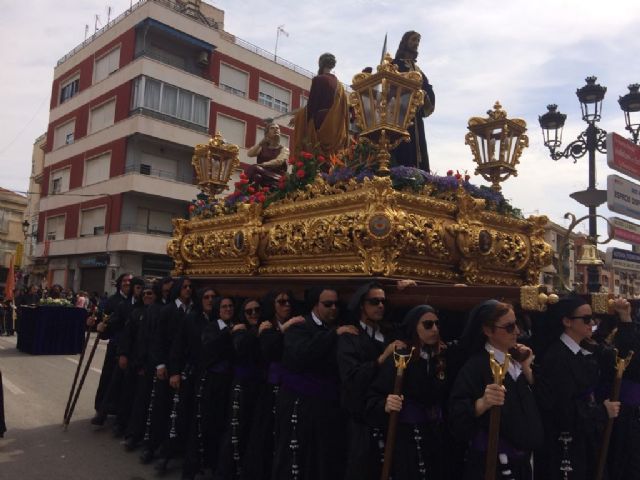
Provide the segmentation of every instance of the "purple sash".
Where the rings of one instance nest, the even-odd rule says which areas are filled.
[[[253,365],[249,366],[235,365],[234,368],[234,375],[235,379],[242,381],[258,381],[260,378],[260,369]]]
[[[640,406],[640,384],[636,382],[625,379],[623,379],[621,384],[620,395],[620,400],[622,404],[634,407]]]
[[[225,360],[222,361],[217,363],[208,368],[207,371],[211,373],[217,373],[221,374],[225,373],[229,373],[230,369],[230,365],[229,361]]]
[[[525,451],[517,449],[504,439],[499,438],[498,443],[498,453],[506,454],[508,458],[521,459],[529,455],[529,453]],[[482,429],[475,436],[471,443],[471,447],[476,450],[482,452],[486,452],[488,447],[488,433]]]
[[[281,377],[281,384],[283,388],[302,396],[320,398],[337,401],[339,397],[339,391],[337,378],[331,377],[326,377],[315,374],[309,373],[302,374],[289,372],[285,370]]]
[[[269,384],[276,385],[280,385],[282,381],[282,376],[286,375],[287,371],[283,366],[281,362],[272,362],[269,366],[267,380]]]
[[[399,414],[398,418],[401,423],[412,424],[416,424],[437,423],[442,421],[442,409],[438,406],[426,407],[416,402],[405,400],[403,403],[402,408]]]

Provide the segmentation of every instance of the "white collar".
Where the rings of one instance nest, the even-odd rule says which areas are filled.
[[[320,326],[324,326],[323,322],[317,317],[313,311],[312,310],[311,315],[312,319],[316,325]]]
[[[508,372],[514,381],[516,381],[522,372],[522,368],[520,364],[512,358],[509,363]],[[495,360],[501,364],[504,364],[505,358],[505,353],[491,345],[488,341],[485,345],[485,351],[489,352],[493,351]]]
[[[581,351],[583,355],[591,355],[592,353],[587,350],[583,349],[577,342],[565,333],[561,333],[560,340],[571,350],[574,355]]]
[[[178,309],[182,309],[182,306],[184,306],[184,308],[185,312],[189,312],[190,308],[190,304],[185,304],[179,299],[181,298],[176,298],[175,301],[175,305],[176,305]]]
[[[362,321],[359,322],[361,327],[367,335],[377,341],[382,342],[386,341],[385,340],[384,336],[380,331],[378,326],[373,327],[373,326],[368,325]]]
[[[218,319],[217,321],[218,327],[219,325],[220,330],[223,330],[229,326],[223,321],[224,320]]]

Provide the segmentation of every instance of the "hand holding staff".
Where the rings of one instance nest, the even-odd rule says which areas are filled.
[[[498,444],[499,440],[501,408],[499,405],[493,405],[490,411],[490,420],[485,471],[485,480],[495,480],[498,452]],[[501,387],[508,370],[511,359],[511,355],[506,353],[503,366],[495,359],[494,352],[489,351],[490,361],[490,366],[493,376],[494,384]]]
[[[616,372],[613,383],[611,396],[609,400],[612,402],[619,402],[621,384],[623,375],[635,352],[630,351],[625,359],[618,357],[618,350],[615,348],[616,358]],[[615,417],[609,416],[603,435],[602,443],[599,456],[598,467],[596,475],[596,480],[602,480],[606,463],[611,434]]]
[[[396,376],[394,386],[393,393],[388,400],[393,404],[389,410],[389,420],[384,455],[384,461],[381,476],[381,480],[388,480],[390,474],[394,451],[399,409],[397,402],[402,401],[400,396],[401,394],[404,371],[407,367],[412,357],[415,348],[412,347],[410,354],[403,355],[394,350],[394,361],[396,368]]]

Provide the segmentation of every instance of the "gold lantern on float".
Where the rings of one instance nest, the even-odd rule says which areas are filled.
[[[215,196],[228,188],[227,185],[232,173],[240,165],[239,154],[239,148],[237,145],[226,143],[218,131],[213,138],[211,138],[207,144],[197,144],[192,159],[192,164],[196,172],[199,188],[205,193],[211,196]]]
[[[387,53],[374,74],[363,72],[354,76],[352,87],[353,91],[350,95],[350,101],[354,108],[356,116],[356,123],[361,130],[360,137],[377,146],[378,152],[374,161],[378,166],[376,174],[380,176],[389,176],[390,152],[402,141],[409,141],[410,137],[408,129],[412,124],[418,109],[428,100],[422,90],[422,76],[420,72],[412,72],[400,73],[397,66],[393,64],[391,56]]]
[[[492,183],[491,189],[497,192],[501,190],[500,182],[504,181],[512,175],[517,176],[516,166],[524,148],[528,147],[529,140],[526,131],[526,122],[521,119],[508,119],[506,110],[505,112],[500,104],[497,100],[493,109],[487,112],[488,118],[472,117],[468,123],[469,132],[465,135],[465,144],[470,146],[474,161],[478,164],[474,174],[479,174],[486,180]]]

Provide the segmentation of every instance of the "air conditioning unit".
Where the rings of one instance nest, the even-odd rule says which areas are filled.
[[[209,52],[205,51],[201,51],[198,55],[197,62],[200,66],[205,67],[209,65]]]

